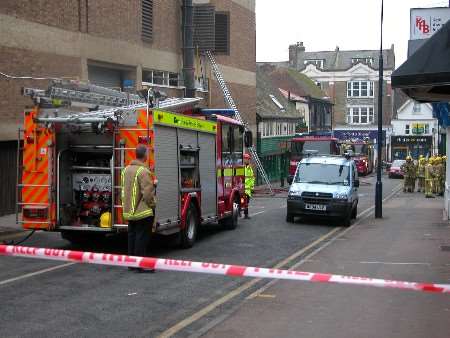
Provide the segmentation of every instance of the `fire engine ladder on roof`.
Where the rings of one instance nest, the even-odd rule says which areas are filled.
[[[214,75],[218,82],[224,96],[226,102],[229,106],[234,112],[235,118],[244,125],[245,129],[248,130],[248,124],[243,119],[232,97],[227,85],[212,53],[209,49],[205,53],[211,65]],[[267,186],[271,194],[274,194],[270,181],[258,156],[256,149],[252,146],[248,148],[252,158],[256,165],[258,170]]]

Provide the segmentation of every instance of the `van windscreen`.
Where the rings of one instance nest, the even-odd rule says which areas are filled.
[[[349,165],[343,165],[320,163],[301,163],[298,168],[294,181],[296,183],[324,184],[331,185],[349,185],[350,179],[349,172],[350,174]]]

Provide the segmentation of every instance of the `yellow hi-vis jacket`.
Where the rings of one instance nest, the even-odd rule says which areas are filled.
[[[154,188],[151,178],[151,173],[144,163],[138,160],[134,160],[127,167],[123,169],[121,176],[122,193],[121,195],[123,216],[124,220],[139,220],[148,217],[153,216],[153,209],[155,205]]]
[[[251,197],[254,188],[255,182],[255,177],[251,165],[246,165],[245,168],[244,173],[245,171],[245,194]]]

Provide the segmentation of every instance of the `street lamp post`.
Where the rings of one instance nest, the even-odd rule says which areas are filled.
[[[375,218],[382,218],[382,141],[382,131],[383,111],[382,107],[383,83],[383,51],[382,47],[383,43],[383,18],[384,0],[382,0],[381,3],[380,37],[379,65],[378,98],[378,109],[377,113],[378,121],[377,148],[377,179],[375,193]]]

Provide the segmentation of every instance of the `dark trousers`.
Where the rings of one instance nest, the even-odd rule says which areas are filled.
[[[251,197],[248,195],[246,195],[247,201],[247,208],[244,209],[244,215],[247,216],[248,216],[249,202],[250,204]]]
[[[146,250],[149,242],[150,236],[150,232],[152,227],[153,221],[153,216],[139,220],[135,221],[129,221],[128,228],[128,254],[135,256],[146,256]]]

